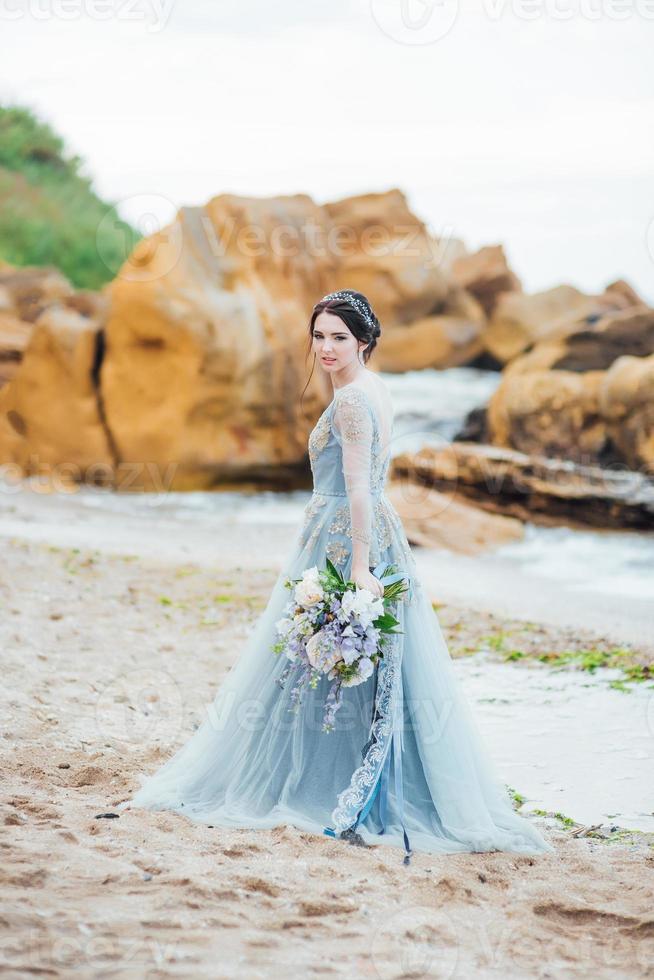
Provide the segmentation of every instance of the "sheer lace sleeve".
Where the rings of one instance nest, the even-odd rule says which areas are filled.
[[[373,419],[365,393],[355,387],[347,387],[342,394],[337,394],[333,420],[335,434],[342,448],[343,473],[350,509],[352,544],[352,563],[369,567],[369,552],[371,536],[371,497],[370,488],[371,454],[373,435]]]

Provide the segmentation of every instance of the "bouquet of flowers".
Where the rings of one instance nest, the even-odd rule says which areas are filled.
[[[316,687],[319,679],[325,675],[333,682],[326,697],[323,719],[323,731],[332,731],[336,713],[342,702],[343,688],[358,685],[370,677],[378,661],[383,656],[388,634],[399,632],[399,622],[387,607],[409,589],[409,584],[391,563],[384,566],[384,575],[392,581],[385,585],[383,597],[378,597],[346,580],[328,558],[325,569],[321,570],[314,566],[306,570],[300,579],[286,579],[285,585],[293,593],[284,611],[285,615],[276,623],[277,641],[272,648],[275,655],[284,654],[289,662],[276,682],[283,688],[293,669],[297,675],[290,695],[291,707],[298,710],[305,687]]]

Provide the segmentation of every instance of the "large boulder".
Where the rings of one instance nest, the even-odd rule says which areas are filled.
[[[467,296],[468,315],[438,315],[423,317],[405,326],[386,330],[383,343],[375,360],[378,368],[385,371],[400,372],[429,368],[455,367],[470,363],[483,352],[482,340],[483,320],[473,298]]]
[[[106,307],[101,297],[97,297],[93,315],[86,315],[61,301],[42,311],[31,326],[29,338],[21,355],[20,369],[0,391],[0,462],[16,469],[16,475],[44,475],[53,489],[67,487],[82,481],[103,484],[113,484],[115,460],[97,392],[96,368],[101,352],[102,337],[101,326]],[[91,302],[86,295],[85,305]]]
[[[484,246],[476,252],[459,257],[452,263],[452,273],[457,282],[477,299],[487,317],[492,317],[501,293],[522,293],[522,285],[516,274],[510,269],[502,245]]]
[[[599,414],[598,394],[603,372],[589,372],[582,374],[562,371],[537,370],[504,378],[491,397],[487,409],[486,419],[491,442],[495,445],[509,447],[524,453],[560,457],[588,464],[600,458],[606,448],[607,438],[606,427]]]
[[[111,310],[106,329],[106,347],[100,375],[102,398],[120,462],[146,465],[158,476],[165,472],[171,489],[207,488],[217,484],[276,476],[289,479],[304,457],[309,428],[329,394],[316,369],[301,404],[300,397],[312,371],[306,359],[309,313],[317,298],[332,285],[333,265],[330,257],[310,257],[300,241],[304,227],[324,221],[324,214],[305,194],[270,201],[222,195],[202,207],[181,209],[173,225],[141,243],[110,286]],[[301,243],[292,258],[275,242],[280,227]]]
[[[644,357],[654,353],[654,310],[643,305],[638,305],[626,310],[607,314],[580,329],[567,330],[535,345],[532,349],[509,363],[504,370],[504,377],[547,369],[576,372],[607,370],[618,357],[626,355]]]
[[[647,305],[641,296],[635,291],[631,285],[624,280],[618,280],[608,284],[605,288],[605,294],[618,294],[624,302],[625,307],[636,306],[645,306]]]
[[[74,289],[62,273],[52,267],[17,267],[5,262],[0,262],[0,389],[15,376],[29,342],[36,321],[42,312],[54,304],[69,301],[74,295]]]
[[[483,340],[486,350],[501,363],[507,363],[534,345],[549,339],[558,339],[587,328],[605,314],[629,308],[632,304],[629,297],[619,290],[610,289],[600,296],[588,296],[572,286],[564,284],[545,291],[533,294],[514,292],[500,294],[492,316],[484,333]]]
[[[603,377],[599,389],[599,406],[610,438],[623,457],[631,467],[654,476],[654,354],[644,358],[624,356],[617,359]]]
[[[654,311],[641,305],[628,310],[604,316],[589,327],[540,344],[505,367],[500,384],[489,401],[485,417],[485,435],[492,444],[510,447],[525,453],[561,457],[583,463],[622,461],[640,466],[650,463],[652,393],[648,389],[649,369],[637,365],[649,363],[654,351]]]

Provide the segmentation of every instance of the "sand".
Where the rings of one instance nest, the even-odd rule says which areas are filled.
[[[275,576],[271,567],[243,569],[223,553],[219,568],[135,546],[125,552],[49,546],[46,542],[15,537],[2,540],[3,761],[0,963],[6,976],[99,977],[476,977],[603,978],[652,976],[654,959],[654,850],[647,836],[579,837],[553,819],[543,825],[556,853],[533,857],[496,853],[434,856],[416,853],[407,868],[394,847],[359,848],[285,827],[269,831],[227,831],[197,825],[176,814],[129,810],[116,819],[101,818],[138,787],[138,774],[154,770],[190,733],[265,603]],[[455,652],[464,652],[490,631],[488,617],[460,608],[441,607],[438,612]],[[553,648],[570,640],[543,626],[542,641]]]

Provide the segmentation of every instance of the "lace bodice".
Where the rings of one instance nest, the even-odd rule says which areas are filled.
[[[368,394],[361,387],[348,385],[336,390],[334,399],[321,415],[309,436],[308,445],[314,491],[319,492],[348,495],[348,484],[364,485],[373,497],[382,493],[386,482],[390,458],[389,445],[381,446],[378,422]]]
[[[320,417],[309,438],[309,453],[314,485],[312,502],[307,515],[309,520],[329,499],[348,498],[336,509],[334,519],[329,526],[330,533],[340,533],[351,540],[352,562],[367,565],[378,554],[382,499],[390,458],[390,439],[381,440],[379,421],[369,393],[357,385],[349,384],[337,390],[333,400]],[[343,561],[347,553],[344,543],[333,543],[329,556],[332,560]]]

